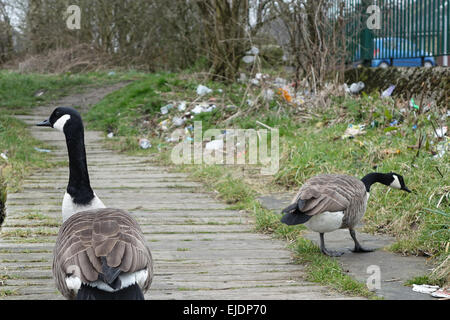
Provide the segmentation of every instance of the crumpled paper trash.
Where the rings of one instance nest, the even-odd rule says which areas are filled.
[[[438,290],[439,288],[439,286],[435,286],[423,284],[422,285],[414,284],[412,290],[416,292],[430,294]]]
[[[366,131],[364,131],[365,127],[365,125],[357,125],[349,124],[348,127],[344,133],[344,134],[341,139],[352,138],[358,135],[362,135],[366,133]]]

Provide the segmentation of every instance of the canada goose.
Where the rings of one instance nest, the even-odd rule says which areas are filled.
[[[352,176],[337,174],[323,174],[315,176],[307,180],[293,199],[292,204],[282,211],[285,214],[280,221],[288,225],[305,224],[309,229],[320,233],[320,248],[323,253],[330,256],[341,256],[344,252],[333,251],[325,249],[324,237],[324,233],[333,231],[340,229],[348,228],[355,245],[353,252],[370,252],[374,249],[363,248],[357,240],[354,228],[363,216],[366,210],[370,189],[373,183],[379,182],[392,188],[403,190],[407,192],[411,192],[406,186],[401,175],[392,172],[390,173],[371,173],[367,175],[360,180]]]
[[[141,230],[135,219],[125,211],[118,209],[107,208],[92,190],[89,179],[84,141],[84,130],[81,116],[75,109],[66,107],[59,107],[54,110],[49,119],[36,125],[55,128],[65,134],[69,158],[69,180],[62,206],[63,223],[59,231],[54,251],[53,272],[58,290],[68,299],[89,300],[99,300],[103,299],[114,300],[124,299],[133,300],[144,300],[143,294],[149,289],[153,276],[153,266],[152,257]]]

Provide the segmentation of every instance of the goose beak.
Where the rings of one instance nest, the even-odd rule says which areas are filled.
[[[37,124],[36,125],[36,126],[47,127],[52,127],[52,126],[49,120],[47,120],[49,119],[45,120]]]

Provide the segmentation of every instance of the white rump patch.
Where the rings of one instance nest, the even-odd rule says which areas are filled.
[[[311,230],[317,232],[322,233],[331,232],[340,229],[344,215],[343,211],[333,212],[329,212],[327,211],[322,213],[315,215],[307,221],[304,225]]]
[[[63,222],[65,221],[71,216],[76,213],[84,211],[97,209],[106,208],[106,207],[101,200],[97,197],[95,193],[94,192],[94,197],[90,203],[86,205],[80,205],[76,204],[73,202],[73,198],[66,192],[64,196],[62,206],[62,210]]]
[[[60,131],[63,131],[63,129],[66,123],[71,117],[70,115],[66,114],[62,116],[54,123],[53,128],[54,128]]]
[[[391,188],[400,189],[401,189],[401,185],[399,180],[397,176],[398,175],[393,175],[394,179],[394,180],[390,185]]]
[[[65,279],[68,289],[75,291],[77,293],[81,286],[81,282],[82,283],[80,278],[73,275],[71,275]]]

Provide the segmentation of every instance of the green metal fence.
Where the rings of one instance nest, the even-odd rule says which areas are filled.
[[[344,21],[346,40],[346,47],[349,61],[368,61],[374,59],[385,60],[392,63],[393,59],[422,58],[444,56],[450,55],[450,0],[337,0],[331,2],[329,13],[330,19]],[[446,63],[447,57],[441,60]],[[370,5],[372,9],[368,11]]]

